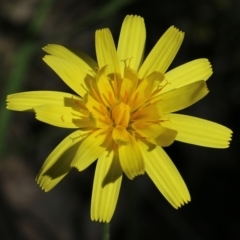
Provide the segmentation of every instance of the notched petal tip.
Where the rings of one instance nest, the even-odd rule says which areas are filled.
[[[76,170],[80,172],[84,170],[85,169],[80,168],[78,165],[78,164],[71,163],[70,167],[71,165],[71,167],[76,169]]]
[[[133,18],[131,19],[135,18],[142,19],[144,22],[144,18],[138,15],[130,14],[131,15],[127,15],[124,20],[123,22],[127,19]]]
[[[59,55],[60,52],[71,52],[68,49],[61,45],[57,44],[48,44],[42,48],[43,51],[51,55]]]
[[[209,65],[209,69],[211,74],[210,75],[213,73],[213,70],[211,62],[207,59],[206,60],[206,61]]]
[[[94,221],[96,221],[102,223],[109,223],[111,219],[106,219],[104,218],[91,216],[91,220]]]
[[[46,52],[49,46],[51,46],[51,44],[47,44],[46,46],[42,47],[42,50]]]
[[[167,30],[158,41],[147,57],[142,65],[139,70],[139,75],[140,79],[144,78],[145,76],[154,71],[158,71],[164,73],[165,73],[175,57],[182,43],[184,37],[184,33],[180,31],[176,28],[173,26],[167,29]]]
[[[28,101],[28,96],[29,92],[19,92],[21,93],[16,93],[8,95],[6,101],[6,107],[8,110],[21,111],[31,111],[33,110],[32,101],[31,103],[30,98]]]
[[[229,148],[232,140],[233,135],[233,131],[230,129],[226,127],[225,128],[227,129],[225,129],[227,136],[226,134],[226,139],[227,143],[226,141],[226,146],[221,148]]]
[[[110,67],[106,70],[108,74],[116,73],[120,73],[119,59],[118,58],[114,41],[111,32],[108,28],[103,28],[105,29],[96,30],[95,35],[95,44],[98,66],[100,68],[107,65]]]
[[[170,121],[162,122],[163,126],[168,127],[175,130],[179,132],[176,137],[176,140],[183,142],[201,146],[221,149],[228,148],[231,140],[232,131],[228,128],[220,124],[203,119],[181,114],[170,114],[165,117],[169,117]]]
[[[12,95],[7,95],[6,100],[6,108],[9,110],[11,110],[10,105],[9,107],[11,96]]]
[[[42,174],[41,171],[37,176],[35,180],[39,186],[44,192],[48,192],[56,186],[66,175],[66,174],[59,176],[52,176],[47,173]]]
[[[177,210],[181,208],[190,202],[190,201],[191,200],[179,203],[179,205],[173,206],[175,205],[171,205]]]
[[[121,72],[122,76],[124,73],[124,67],[126,66],[126,62],[127,60],[129,65],[133,70],[137,71],[139,68],[143,59],[144,50],[146,37],[146,31],[145,27],[144,20],[142,17],[134,15],[129,15],[127,16],[126,16],[122,24],[118,44],[117,51],[120,62]]]
[[[40,175],[42,176],[37,176],[35,180],[41,189],[42,190],[45,192],[49,192],[55,185],[50,186],[52,185],[50,184],[52,180],[50,176],[46,175]]]
[[[114,151],[112,151],[112,145],[99,157],[96,168],[95,173],[93,187],[92,191],[91,208],[91,219],[96,221],[103,222],[109,222],[113,215],[116,207],[121,185],[122,177],[122,172],[118,157]]]
[[[157,146],[149,151],[149,147],[151,147],[148,142],[144,140],[145,141],[139,141],[140,146],[145,160],[145,164],[146,172],[151,179],[162,194],[171,205],[176,209],[190,201],[190,195],[186,185],[183,179],[175,166],[169,157],[162,148]]]
[[[103,32],[111,32],[109,28],[100,28],[102,29],[97,29],[95,32],[95,34],[101,34]]]
[[[185,34],[186,33],[180,30],[180,29],[173,25],[169,27],[166,32],[170,32],[169,33],[171,32],[171,34],[174,34],[178,35],[179,39],[180,41],[181,39],[181,43],[183,41]]]

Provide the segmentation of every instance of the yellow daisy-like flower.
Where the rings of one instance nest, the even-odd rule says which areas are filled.
[[[197,118],[179,114],[172,113],[190,106],[205,96],[208,92],[205,82],[212,73],[211,65],[207,59],[198,59],[187,63],[167,72],[166,71],[177,53],[185,35],[174,27],[170,27],[159,40],[146,59],[142,62],[146,35],[144,21],[140,16],[127,16],[122,25],[117,51],[109,28],[96,31],[96,48],[97,62],[82,53],[77,55],[60,45],[48,45],[42,49],[49,54],[43,59],[77,95],[51,91],[42,91],[26,92],[9,95],[7,99],[7,109],[21,111],[33,110],[39,120],[58,127],[78,129],[64,139],[53,151],[46,160],[37,177],[38,184],[46,191],[51,190],[74,167],[81,171],[85,169],[98,158],[93,186],[91,209],[91,216],[92,220],[109,222],[114,212],[118,197],[123,173],[130,179],[146,172],[163,195],[175,209],[191,200],[189,192],[180,174],[162,147],[169,146],[175,140],[207,147],[222,148],[228,148],[231,137],[231,130],[218,124]]]

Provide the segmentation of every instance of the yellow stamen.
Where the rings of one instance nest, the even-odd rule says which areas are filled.
[[[75,103],[80,107],[86,110],[88,110],[85,105],[81,102],[77,100],[75,100],[74,99],[72,95],[72,100],[73,98],[74,102]]]
[[[136,102],[138,98],[139,94],[138,92],[137,92],[134,97],[134,98],[131,103],[130,106],[132,108]]]
[[[74,137],[69,137],[73,142],[77,139],[80,138],[84,139],[83,138],[88,136],[89,135],[95,131],[90,131],[88,132],[83,134],[79,134],[79,136],[72,138]]]
[[[132,57],[129,58],[125,60],[129,60],[129,65],[126,67],[130,68],[130,64],[132,59],[134,58]]]
[[[125,127],[126,128],[128,126],[130,118],[130,107],[127,105],[121,102],[121,103],[115,106],[112,110],[112,118],[115,125],[115,126],[120,125]]]
[[[122,100],[123,103],[126,103],[127,101],[128,96],[128,92],[126,91],[125,90],[124,96]]]
[[[97,101],[103,104],[102,100],[98,93],[95,89],[92,84],[92,82],[90,82],[91,86],[91,89],[90,89],[93,96]]]
[[[162,86],[158,86],[156,90],[154,91],[153,92],[150,97],[151,100],[154,96],[155,96],[161,91],[169,84],[172,84],[170,83],[169,83],[167,79],[165,79],[166,83]]]
[[[115,104],[112,93],[110,92],[108,93],[109,97],[109,102],[111,107],[115,105]]]
[[[116,74],[114,74],[113,81],[113,91],[116,98],[120,97],[119,96],[119,92],[118,92],[120,88],[119,87],[120,81],[118,81]]]
[[[135,119],[140,113],[142,109],[140,107],[136,112],[131,115],[131,120]]]
[[[109,113],[103,104],[100,105],[100,110],[101,110],[103,115],[109,115]]]
[[[103,123],[105,123],[111,125],[113,124],[112,120],[107,116],[104,116],[103,120],[102,118],[98,118],[99,121]]]

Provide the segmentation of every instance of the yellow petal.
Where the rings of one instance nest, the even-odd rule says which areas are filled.
[[[165,79],[171,84],[167,84],[161,91],[161,94],[165,92],[167,92],[173,89],[181,87],[197,81],[202,80],[206,81],[212,74],[212,68],[210,63],[207,59],[201,58],[203,59],[197,59],[184,64],[171,70],[166,73],[165,74]]]
[[[124,77],[121,84],[120,93],[120,100],[124,102],[124,103],[128,103],[129,99],[131,99],[131,96],[133,92],[136,88],[138,84],[138,77],[137,72],[129,68],[125,68],[124,71]]]
[[[128,145],[129,143],[129,134],[126,129],[125,127],[118,125],[120,126],[116,126],[113,130],[112,133],[112,137],[115,142],[119,145]]]
[[[112,120],[108,117],[109,113],[107,110],[105,105],[100,103],[93,98],[90,94],[86,94],[84,98],[85,104],[89,111],[91,115],[91,120],[93,125],[98,128],[105,128],[112,124]]]
[[[69,107],[77,104],[77,102],[81,102],[82,101],[79,97],[72,94],[62,92],[48,91],[33,91],[29,92],[25,92],[13,94],[7,96],[7,109],[18,111],[22,111],[33,110],[33,108],[39,106],[49,104],[56,106],[69,106]]]
[[[184,33],[180,31],[176,28],[172,26],[167,30],[159,40],[150,53],[144,62],[139,71],[139,78],[141,79],[145,77],[151,73],[152,72],[157,71],[163,73],[166,71],[173,60],[178,51],[180,47],[184,37]]]
[[[121,85],[120,98],[122,102],[127,103],[133,89],[133,84],[134,84],[132,80],[127,78],[124,78]]]
[[[79,51],[76,54],[72,52],[68,49],[60,45],[54,44],[48,44],[47,46],[43,47],[43,50],[49,54],[54,56],[58,57],[71,61],[77,65],[86,73],[87,73],[93,76],[95,75],[94,72],[98,65],[97,65],[96,61],[87,55]]]
[[[99,66],[99,68],[101,68],[108,65],[107,70],[107,74],[111,74],[118,73],[120,74],[120,70],[119,61],[116,50],[115,46],[111,33],[109,29],[104,29],[100,30],[97,30],[95,36],[95,41],[96,53]]]
[[[122,172],[118,157],[114,153],[113,151],[110,152],[106,151],[98,158],[94,179],[91,204],[91,219],[97,221],[104,222],[108,222],[110,221],[115,210],[120,190],[121,183],[122,179]]]
[[[175,140],[188,143],[207,147],[218,148],[225,148],[229,147],[229,143],[231,140],[232,131],[226,127],[216,123],[202,119],[185,115],[175,114],[170,114],[165,116],[168,120],[162,123],[163,126],[176,130],[178,133]]]
[[[131,121],[134,121],[135,123],[154,122],[159,122],[160,119],[162,115],[162,112],[160,108],[153,104],[151,104],[147,106],[139,109],[134,113],[133,113],[131,117]]]
[[[34,110],[36,114],[36,119],[52,125],[55,126],[65,128],[84,128],[89,127],[92,125],[88,117],[81,113],[82,112],[76,111],[70,107],[64,107],[48,105],[41,105],[43,106],[35,107]]]
[[[110,107],[115,104],[116,101],[114,92],[109,80],[106,75],[106,73],[107,67],[104,67],[100,69],[97,74],[97,84],[99,92],[101,96],[102,101],[103,101],[106,106]]]
[[[123,22],[120,34],[117,51],[121,66],[121,72],[123,75],[124,69],[126,64],[130,63],[129,65],[133,70],[137,71],[142,60],[145,45],[146,35],[146,31],[144,21],[144,19],[138,16],[128,16],[130,15],[126,16]]]
[[[74,62],[70,60],[61,58],[56,56],[48,55],[46,55],[43,59],[58,75],[71,89],[81,96],[82,96],[86,93],[85,78],[89,78],[93,77],[89,74],[92,74],[93,70],[89,71],[86,72],[84,68],[83,70],[79,64],[78,66],[78,61]]]
[[[124,172],[129,179],[133,179],[135,176],[139,175],[144,174],[145,169],[144,162],[141,152],[139,148],[138,143],[135,139],[130,133],[129,135],[129,143],[130,144],[126,145],[119,146],[118,150],[119,152],[119,157],[121,166]]]
[[[176,137],[177,133],[175,130],[169,129],[157,124],[152,124],[144,123],[146,124],[141,123],[141,124],[134,123],[133,125],[132,123],[132,128],[136,130],[137,133],[141,136],[145,138],[149,141],[157,145],[166,147],[172,144]]]
[[[186,186],[180,174],[175,166],[171,160],[161,147],[157,146],[154,148],[145,142],[139,141],[139,145],[142,152],[144,158],[146,171],[149,176],[152,180],[158,189],[174,208],[177,208],[186,203],[190,201],[190,195]]]
[[[71,166],[76,168],[80,171],[84,170],[98,158],[99,158],[108,147],[109,145],[112,141],[112,139],[107,129],[98,129],[85,138],[81,145],[80,146],[76,154],[76,155],[71,164]]]
[[[135,90],[138,84],[138,76],[137,72],[132,69],[128,67],[127,66],[124,70],[124,78],[126,78],[132,81],[133,85],[132,83],[133,86],[132,86],[134,90]]]
[[[50,190],[64,178],[71,169],[71,163],[77,151],[77,150],[83,139],[80,135],[85,133],[86,132],[79,130],[77,130],[65,138],[51,153],[45,161],[41,169],[36,178],[37,183],[38,183],[43,190],[48,191]]]
[[[165,77],[164,74],[163,74],[159,72],[153,72],[150,74],[139,83],[139,85],[135,91],[132,95],[131,99],[128,103],[132,105],[132,111],[136,110],[138,108],[144,103],[151,97],[151,95],[158,85],[163,81]]]
[[[169,92],[167,92],[157,97],[152,99],[151,101],[154,102],[157,100],[159,101],[157,104],[162,111],[164,113],[168,113],[178,111],[186,108],[192,105],[204,97],[209,92],[206,85],[204,81],[198,81],[185,86],[181,87],[177,89],[174,89]]]

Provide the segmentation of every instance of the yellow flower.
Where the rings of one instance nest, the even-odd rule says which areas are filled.
[[[98,158],[94,180],[91,207],[91,216],[92,220],[109,222],[114,212],[118,197],[123,173],[130,179],[146,172],[163,195],[175,209],[191,200],[189,192],[180,174],[162,147],[169,146],[175,140],[207,147],[222,148],[228,148],[231,137],[231,130],[218,124],[197,118],[179,114],[171,114],[193,104],[205,96],[208,92],[205,82],[212,73],[211,66],[207,59],[197,59],[180,66],[170,71],[166,71],[177,53],[185,34],[174,27],[170,27],[159,40],[142,64],[146,35],[144,21],[140,16],[127,16],[123,22],[117,50],[116,50],[111,33],[107,28],[95,32],[97,62],[81,52],[77,55],[60,45],[48,45],[42,49],[48,53],[43,59],[76,94],[48,91],[25,92],[9,95],[7,99],[7,109],[21,111],[33,110],[38,120],[60,127],[78,129],[64,139],[53,151],[46,160],[36,179],[43,190],[50,191],[74,166],[81,172]]]

